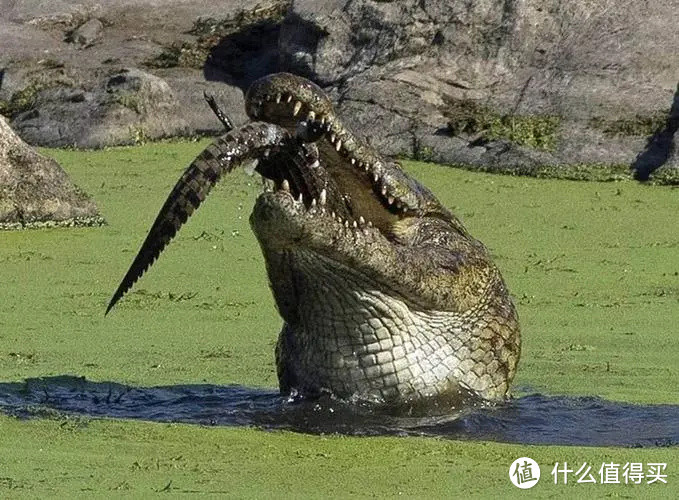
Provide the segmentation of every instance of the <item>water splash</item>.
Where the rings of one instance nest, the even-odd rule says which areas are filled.
[[[527,444],[654,447],[679,445],[679,405],[640,405],[608,401],[594,397],[545,396],[538,394],[521,397],[501,406],[469,407],[446,417],[398,417],[385,414],[368,405],[348,404],[328,398],[314,401],[286,401],[276,391],[238,386],[186,385],[151,387],[133,387],[111,382],[92,382],[80,377],[61,376],[31,379],[17,383],[0,383],[0,411],[23,419],[55,412],[81,416],[229,426],[255,426],[267,429],[283,429],[308,433],[335,433],[351,435],[414,435]]]

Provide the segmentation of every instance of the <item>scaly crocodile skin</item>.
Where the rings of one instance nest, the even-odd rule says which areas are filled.
[[[337,116],[327,95],[312,82],[281,72],[256,81],[246,93],[246,111],[254,121],[217,139],[186,170],[169,196],[132,265],[109,304],[109,310],[153,262],[223,173],[248,160],[258,160],[257,172],[274,182],[276,189],[259,195],[249,221],[262,249],[272,289],[284,325],[275,351],[281,392],[314,396],[326,391],[340,398],[400,404],[439,398],[447,400],[473,395],[493,402],[506,398],[520,355],[520,336],[517,314],[501,276],[483,245],[469,234],[459,220],[441,205],[431,192],[348,130]]]

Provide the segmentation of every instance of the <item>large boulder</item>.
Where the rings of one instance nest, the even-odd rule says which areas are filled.
[[[169,85],[160,78],[135,68],[126,68],[104,77],[91,88],[63,84],[59,82],[36,89],[29,109],[15,116],[12,124],[25,140],[33,144],[55,147],[72,146],[82,148],[99,148],[113,144],[122,145],[188,134],[187,124],[178,114],[180,110],[175,96]]]
[[[78,226],[83,225],[100,225],[104,221],[98,214],[95,204],[81,191],[71,183],[67,175],[57,162],[38,153],[19,138],[12,130],[4,119],[0,116],[0,229],[8,229],[56,225]]]
[[[380,129],[381,134],[371,134],[382,149],[393,154],[425,155],[439,161],[489,165],[513,163],[571,164],[604,162],[631,165],[654,134],[670,128],[669,111],[676,87],[679,62],[678,10],[674,1],[630,2],[619,0],[561,2],[556,0],[481,0],[476,2],[341,0],[323,2],[296,0],[282,27],[280,37],[282,68],[307,76],[336,92],[341,114],[362,133]]]
[[[245,121],[242,89],[254,78],[277,70],[278,27],[288,0],[263,0],[255,3],[245,0],[56,0],[37,2],[33,0],[0,0],[0,113],[8,117],[19,135],[33,145],[97,148],[171,136],[191,136],[221,133],[222,127],[203,100],[203,91],[213,94],[238,125]]]

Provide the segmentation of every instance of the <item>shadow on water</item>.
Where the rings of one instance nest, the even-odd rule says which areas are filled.
[[[60,413],[82,416],[229,426],[254,426],[266,429],[282,429],[313,434],[330,433],[370,436],[378,435],[423,436],[530,444],[651,447],[679,445],[679,406],[665,405],[639,405],[607,401],[593,397],[546,396],[537,394],[517,398],[504,405],[466,408],[453,416],[412,418],[386,415],[369,406],[350,404],[330,399],[311,401],[288,401],[275,391],[238,386],[186,385],[151,387],[133,387],[111,382],[92,382],[80,377],[60,376],[56,377],[29,379],[23,382],[0,383],[0,411],[21,418],[29,418]]]

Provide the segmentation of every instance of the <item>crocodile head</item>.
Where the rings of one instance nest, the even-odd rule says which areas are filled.
[[[430,191],[403,171],[397,163],[387,161],[341,123],[324,91],[307,80],[286,73],[268,76],[254,83],[246,97],[246,109],[251,117],[280,125],[304,140],[315,140],[319,161],[279,166],[277,189],[258,196],[250,221],[262,249],[279,311],[286,323],[276,351],[281,389],[312,393],[326,390],[336,395],[389,401],[472,392],[492,401],[505,398],[519,357],[518,322],[503,281],[482,243],[472,238],[458,219],[444,207]]]

